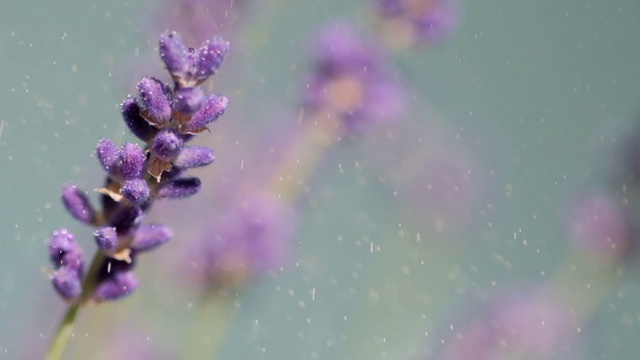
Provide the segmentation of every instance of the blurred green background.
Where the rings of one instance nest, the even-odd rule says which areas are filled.
[[[640,292],[636,257],[611,268],[607,277],[588,263],[573,262],[562,214],[571,198],[581,189],[607,185],[617,193],[621,184],[607,182],[612,163],[619,161],[617,149],[638,122],[640,3],[633,0],[594,1],[580,0],[523,2],[489,0],[464,2],[464,19],[452,38],[440,46],[395,53],[390,58],[410,94],[409,111],[401,121],[332,148],[319,164],[308,191],[295,206],[300,220],[292,263],[232,296],[237,315],[214,311],[209,322],[202,322],[196,295],[180,290],[178,279],[170,279],[180,246],[189,240],[189,229],[173,223],[165,205],[159,207],[153,218],[176,226],[178,239],[139,261],[140,289],[129,298],[83,311],[67,358],[114,358],[111,352],[134,344],[164,353],[166,358],[192,358],[185,349],[213,329],[226,329],[215,359],[395,359],[438,358],[454,322],[506,292],[550,284],[561,269],[572,268],[578,295],[589,299],[588,283],[599,283],[604,294],[582,325],[583,332],[561,344],[572,344],[561,358],[634,359],[639,352]],[[87,252],[93,251],[91,232],[67,216],[58,197],[62,184],[75,183],[89,190],[100,185],[103,175],[93,154],[99,137],[131,140],[120,119],[119,104],[141,76],[163,72],[154,49],[158,36],[149,32],[154,16],[167,4],[150,2],[34,1],[15,3],[0,4],[0,226],[0,359],[40,358],[65,306],[48,284],[45,240],[55,228],[67,227],[76,233]],[[243,157],[253,157],[266,132],[295,119],[300,86],[308,69],[308,39],[320,25],[342,17],[370,29],[372,1],[266,1],[247,2],[232,45],[232,54],[215,79],[215,90],[231,98],[231,110],[213,126],[209,144],[217,150],[217,164],[197,174],[214,184]],[[462,186],[469,194],[454,198],[444,231],[414,203],[421,189],[409,181],[422,160],[442,151],[474,171],[471,183]],[[199,204],[189,201],[170,204],[184,214]],[[121,358],[151,358],[125,351]]]

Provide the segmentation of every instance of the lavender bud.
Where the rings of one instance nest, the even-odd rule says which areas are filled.
[[[62,200],[69,213],[76,219],[86,224],[92,223],[95,217],[95,211],[91,205],[86,195],[74,185],[69,185],[64,187],[62,193]]]
[[[147,121],[161,126],[168,123],[170,121],[172,112],[169,100],[166,93],[164,84],[160,81],[154,78],[144,77],[138,84],[138,88],[143,107],[147,114]]]
[[[179,34],[175,32],[166,32],[161,35],[159,42],[159,54],[165,64],[167,69],[172,75],[179,76],[183,75],[188,70],[190,63],[187,58],[187,50]]]
[[[111,140],[106,138],[102,138],[99,142],[97,146],[97,155],[100,162],[102,166],[109,174],[114,175],[118,174],[120,170],[120,163],[119,150],[115,143]]]
[[[152,249],[169,241],[173,236],[173,232],[169,227],[157,224],[153,224],[151,225],[143,225],[137,230],[131,246],[132,249],[138,251],[147,251]]]
[[[177,155],[180,151],[183,146],[183,140],[172,130],[163,130],[156,136],[153,143],[152,148],[155,154],[160,158],[167,161],[171,159]]]
[[[137,206],[132,207],[124,207],[119,210],[114,216],[110,224],[116,228],[118,234],[128,234],[132,230],[138,227],[144,216],[144,212]]]
[[[142,179],[135,179],[131,180],[124,181],[124,182],[119,192],[128,200],[132,203],[139,206],[145,203],[148,199],[150,194],[150,190],[148,185],[146,181]]]
[[[144,119],[140,114],[140,106],[134,98],[129,97],[122,102],[121,109],[123,118],[128,127],[132,132],[136,136],[143,141],[148,142],[154,137],[157,132],[157,129]]]
[[[134,275],[132,271],[115,271],[110,274],[111,275],[99,284],[94,294],[94,299],[99,301],[110,300],[115,300],[130,294],[138,287],[139,283],[138,279]]]
[[[190,121],[185,124],[184,123],[183,132],[188,133],[197,133],[203,131],[208,124],[214,121],[225,112],[228,106],[228,100],[226,97],[219,95],[209,95],[206,100],[204,106],[194,114]]]
[[[61,229],[53,232],[53,236],[49,239],[48,244],[51,262],[55,268],[67,267],[81,274],[83,273],[84,257],[82,250],[76,241],[74,235],[65,229]]]
[[[111,252],[117,250],[119,245],[119,242],[116,229],[115,227],[105,226],[99,228],[95,231],[94,236],[96,242],[99,248],[105,251]]]
[[[50,278],[55,289],[64,299],[73,300],[82,294],[81,275],[76,271],[70,268],[63,266],[51,274]]]
[[[190,115],[194,113],[199,110],[202,106],[203,101],[205,96],[203,90],[199,87],[188,87],[179,89],[175,93],[174,98],[174,102],[173,106],[174,110],[183,114]]]
[[[198,178],[194,177],[188,178],[180,178],[172,180],[162,186],[158,192],[158,198],[168,198],[172,199],[185,198],[195,194],[200,190],[201,182]]]
[[[212,163],[215,158],[213,149],[203,146],[188,146],[184,147],[173,163],[176,167],[183,168],[189,168],[200,167],[208,165]]]
[[[127,143],[122,147],[121,154],[121,159],[122,163],[121,168],[122,177],[126,180],[139,179],[143,177],[146,158],[145,153],[139,145],[132,143]]]
[[[199,51],[198,56],[195,64],[198,78],[202,81],[214,74],[219,67],[229,51],[229,43],[218,36],[204,42]]]

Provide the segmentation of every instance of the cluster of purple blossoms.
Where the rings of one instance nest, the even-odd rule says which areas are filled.
[[[379,45],[361,34],[347,22],[336,22],[322,29],[313,48],[314,69],[307,83],[307,89],[303,102],[305,108],[316,115],[332,117],[341,122],[341,126],[348,132],[360,132],[369,128],[375,124],[394,120],[403,113],[406,101],[404,89],[389,68]]]
[[[146,212],[154,200],[184,198],[199,192],[200,179],[183,175],[187,169],[208,165],[214,161],[213,149],[202,146],[191,146],[184,144],[224,113],[229,99],[220,95],[205,95],[200,85],[218,70],[229,49],[229,43],[217,37],[203,43],[199,49],[187,48],[176,32],[166,32],[159,39],[159,53],[174,81],[173,87],[155,78],[145,77],[138,84],[138,98],[128,97],[122,104],[122,113],[124,120],[133,134],[145,143],[144,148],[134,143],[127,143],[120,147],[108,139],[100,140],[97,147],[97,156],[107,175],[105,187],[97,190],[101,193],[101,211],[95,210],[84,192],[73,185],[64,187],[62,194],[63,203],[74,218],[97,228],[94,235],[99,251],[83,285],[85,258],[74,236],[65,229],[55,231],[49,242],[50,257],[55,270],[50,275],[53,285],[60,295],[68,301],[102,300],[114,300],[131,293],[139,284],[132,271],[138,254],[152,249],[170,240],[172,232],[167,226],[156,224],[142,224]]]
[[[460,4],[458,0],[378,0],[377,12],[380,19],[383,31],[392,39],[409,46],[422,43],[430,44],[439,43],[447,39],[457,28],[462,13]]]

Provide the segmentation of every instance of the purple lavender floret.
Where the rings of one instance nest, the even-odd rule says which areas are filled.
[[[139,98],[142,105],[143,111],[141,115],[152,124],[159,127],[165,125],[171,120],[172,112],[170,101],[166,90],[167,86],[159,80],[154,78],[143,78],[138,84]]]
[[[69,213],[76,219],[85,224],[91,224],[95,218],[95,211],[91,205],[85,193],[83,192],[74,185],[69,185],[64,187],[62,193],[62,200]]]
[[[123,101],[121,107],[122,115],[125,122],[133,134],[141,140],[148,142],[158,133],[158,129],[145,120],[140,114],[142,110],[135,98],[129,97]]]
[[[347,132],[354,133],[361,132],[370,128],[375,124],[393,121],[400,117],[404,110],[406,98],[404,89],[393,75],[386,61],[379,44],[359,33],[353,26],[346,22],[336,22],[322,29],[313,49],[315,64],[314,69],[307,82],[307,89],[302,104],[315,115],[323,117],[338,118]]]
[[[189,146],[184,148],[183,148],[179,155],[174,159],[174,165],[180,168],[184,169],[189,168],[202,167],[210,164],[214,161],[215,157],[213,149],[209,148],[205,146]]]
[[[109,226],[102,226],[95,231],[94,237],[99,248],[105,251],[111,252],[118,249],[119,243],[117,231],[115,227]]]
[[[188,178],[180,178],[169,181],[160,188],[158,192],[158,197],[160,198],[177,199],[189,197],[193,195],[199,191],[201,186],[201,182],[198,178],[194,177]]]
[[[81,303],[91,299],[98,301],[118,299],[133,292],[139,283],[133,274],[133,265],[138,253],[151,250],[170,240],[173,232],[166,226],[157,224],[143,225],[145,214],[155,200],[184,198],[199,192],[201,181],[195,177],[184,177],[185,169],[208,165],[214,161],[214,150],[203,146],[185,146],[184,144],[224,112],[228,103],[228,99],[220,95],[205,95],[199,85],[216,72],[228,50],[228,43],[218,38],[207,41],[198,49],[186,48],[177,33],[164,33],[160,40],[160,54],[174,80],[173,87],[153,77],[145,77],[137,84],[138,98],[128,96],[121,105],[122,116],[128,127],[145,144],[127,143],[119,147],[111,139],[100,139],[95,154],[107,174],[104,187],[97,189],[101,194],[101,210],[92,208],[85,193],[72,185],[65,187],[61,195],[64,205],[73,217],[82,222],[96,227],[94,239],[102,256],[98,256],[100,272],[96,278],[83,280],[84,255],[72,235],[65,230],[57,230],[49,241],[50,254],[54,269],[50,276],[53,285],[63,298]],[[96,289],[92,294],[82,294],[83,281],[87,282],[87,288]]]
[[[82,288],[81,282],[84,270],[84,254],[75,239],[74,235],[69,232],[65,229],[62,229],[54,231],[48,243],[50,258],[55,270],[49,276],[56,291],[65,299],[71,301],[75,299],[81,294]]]
[[[62,297],[67,300],[73,300],[77,298],[81,295],[82,291],[81,277],[77,272],[67,267],[61,267],[50,274],[50,278],[55,289],[60,295]]]

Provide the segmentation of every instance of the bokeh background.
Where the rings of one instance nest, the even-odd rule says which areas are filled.
[[[197,359],[413,359],[492,358],[635,359],[639,351],[640,291],[636,231],[638,196],[636,164],[640,90],[639,3],[633,0],[594,1],[582,0],[518,2],[501,0],[465,1],[457,30],[443,42],[388,51],[394,76],[406,86],[407,110],[398,120],[335,143],[320,155],[300,195],[291,204],[297,222],[287,262],[212,302],[204,301],[182,266],[188,244],[206,237],[206,226],[227,204],[219,199],[230,183],[262,176],[252,170],[278,148],[279,141],[297,119],[306,77],[311,70],[310,41],[321,26],[343,18],[362,32],[377,38],[374,1],[323,1],[247,0],[221,6],[233,20],[219,30],[233,42],[231,54],[214,80],[213,90],[230,98],[231,107],[202,141],[218,151],[215,165],[196,172],[206,187],[201,197],[155,206],[150,217],[176,228],[176,239],[139,261],[140,288],[129,298],[83,310],[66,358]],[[140,77],[163,73],[156,51],[157,34],[172,24],[161,16],[178,6],[177,2],[0,1],[0,351],[0,359],[41,358],[65,306],[49,285],[45,242],[55,228],[66,227],[75,232],[88,253],[93,251],[92,230],[73,221],[58,200],[62,184],[75,183],[88,190],[100,186],[103,175],[93,151],[101,136],[130,142],[118,106]]]

